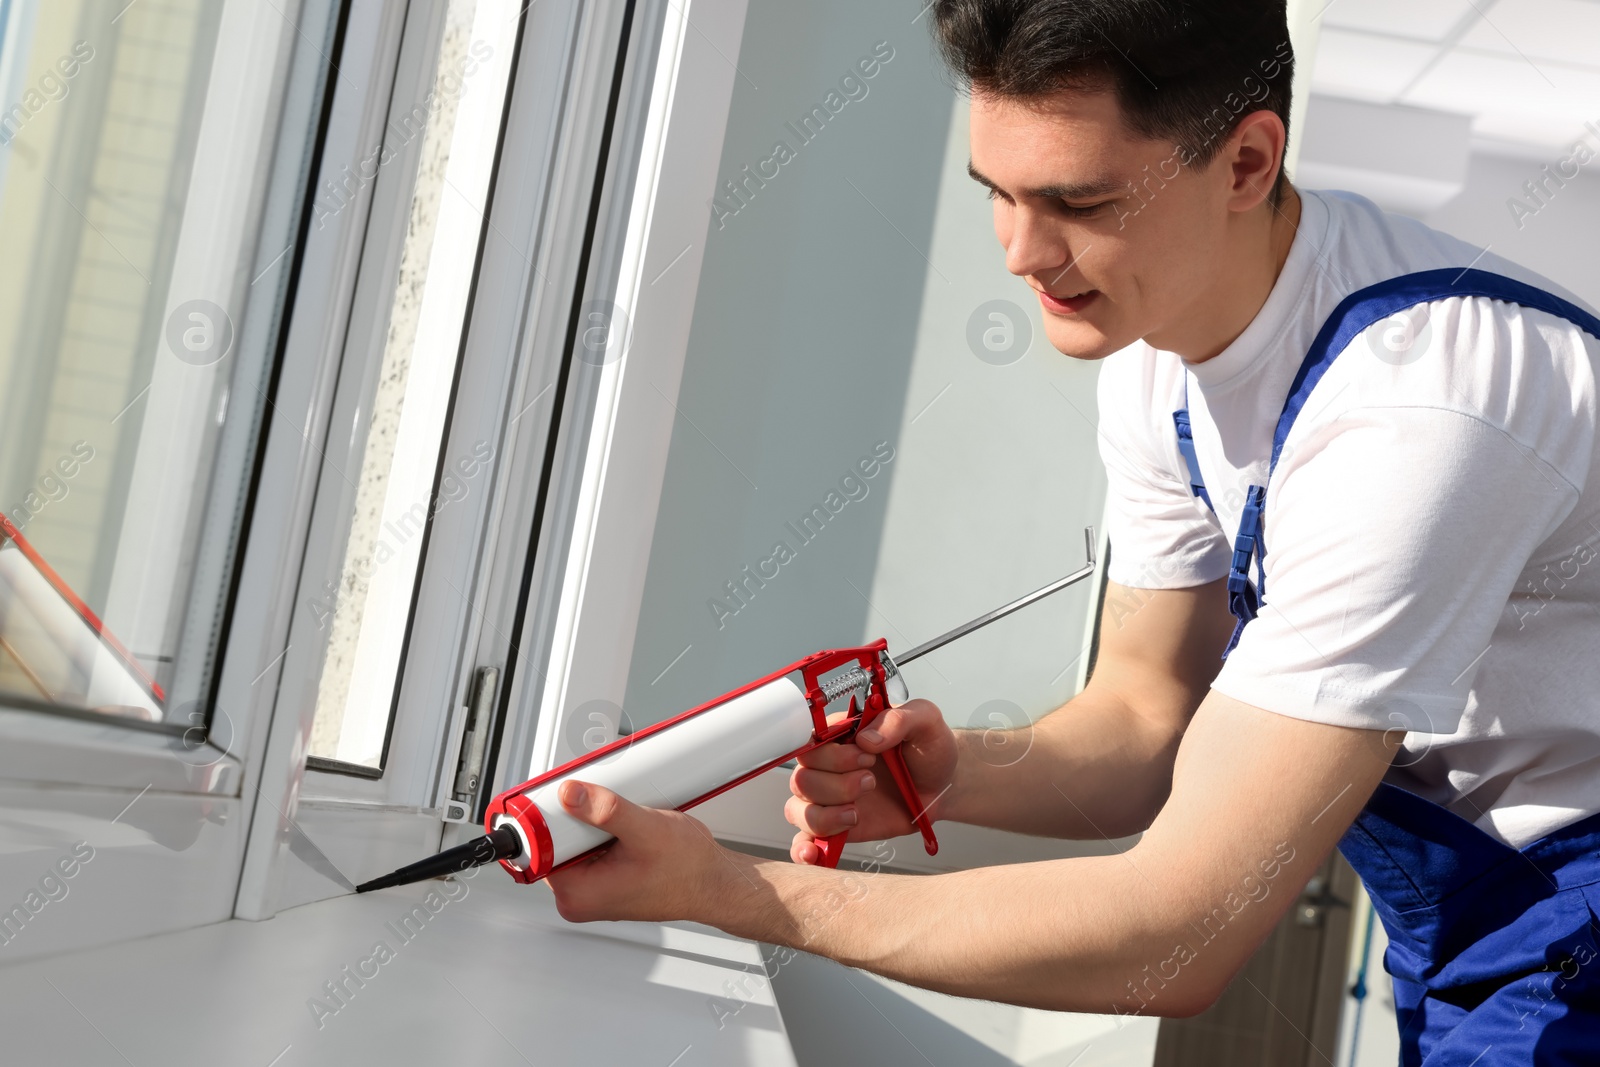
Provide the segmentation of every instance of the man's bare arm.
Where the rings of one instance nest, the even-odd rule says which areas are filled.
[[[1168,797],[1174,758],[1184,731],[1218,670],[1234,621],[1227,609],[1224,581],[1195,588],[1153,591],[1109,585],[1101,618],[1099,651],[1091,678],[1082,694],[1004,742],[1001,751],[1028,750],[1025,757],[1010,766],[999,766],[979,749],[998,740],[979,731],[957,730],[958,762],[948,802],[938,813],[941,818],[1043,836],[1083,839],[1132,835],[1147,828]]]
[[[812,952],[933,990],[1054,1010],[1188,1015],[1207,1008],[1268,934],[1381,780],[1392,755],[1381,733],[1312,723],[1267,712],[1213,692],[1193,718],[1177,754],[1171,797],[1136,847],[1121,855],[1006,866],[924,877],[846,872],[732,855],[695,917],[738,935]]]

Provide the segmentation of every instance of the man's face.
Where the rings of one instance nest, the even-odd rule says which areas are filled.
[[[1226,280],[1216,277],[1226,236],[1228,179],[1220,162],[1202,169],[1170,142],[1140,138],[1126,127],[1113,92],[1064,92],[1048,98],[1023,100],[1001,98],[974,91],[971,108],[971,161],[974,177],[991,188],[996,234],[1006,251],[1007,267],[1039,294],[1047,336],[1058,350],[1076,358],[1096,361],[1143,338],[1163,349],[1162,337],[1181,333],[1187,313],[1204,307],[1205,294]]]

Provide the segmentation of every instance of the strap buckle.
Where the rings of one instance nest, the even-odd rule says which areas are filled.
[[[1263,525],[1265,486],[1250,486],[1241,519],[1239,533],[1235,541],[1227,584],[1230,612],[1236,619],[1235,628],[1223,656],[1225,660],[1237,644],[1246,625],[1257,617],[1265,596],[1264,557],[1266,553]],[[1252,583],[1249,573],[1252,561],[1257,565],[1257,581]]]
[[[1186,407],[1173,413],[1178,447],[1185,461],[1190,477],[1190,486],[1194,495],[1200,498],[1215,514],[1215,508],[1210,498],[1200,471],[1198,457],[1194,442],[1189,412]]]

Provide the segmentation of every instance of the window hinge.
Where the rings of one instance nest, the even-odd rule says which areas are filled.
[[[444,804],[444,820],[450,822],[466,822],[471,820],[482,777],[484,758],[491,729],[498,686],[499,670],[494,667],[482,667],[476,672],[472,694],[468,706],[458,765],[452,790],[453,800]]]

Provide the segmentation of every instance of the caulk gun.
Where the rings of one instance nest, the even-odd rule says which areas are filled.
[[[861,647],[820,651],[681,714],[619,739],[495,796],[486,809],[486,835],[356,887],[361,892],[401,885],[498,861],[518,883],[532,883],[603,848],[615,838],[565,813],[555,790],[571,777],[603,786],[638,804],[684,811],[821,745],[848,741],[890,707],[910,699],[899,668],[951,642],[1092,575],[1096,566],[1093,528],[1085,531],[1087,563],[1075,572],[894,658],[883,639]],[[899,746],[880,754],[930,856],[937,852],[938,841]],[[821,865],[838,865],[848,831],[818,841]],[[828,706],[849,696],[845,716],[829,723]]]

